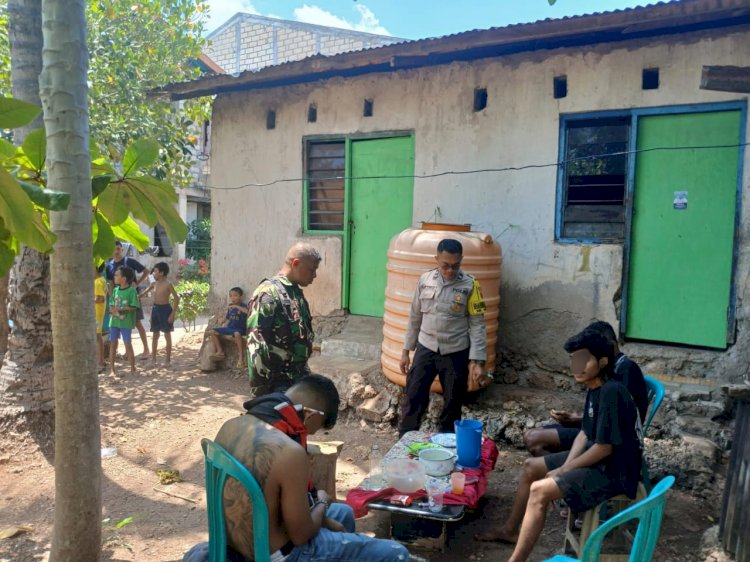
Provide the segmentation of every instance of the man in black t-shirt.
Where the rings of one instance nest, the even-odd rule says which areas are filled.
[[[588,387],[581,429],[575,439],[571,451],[526,459],[510,515],[501,527],[476,536],[476,540],[517,543],[509,562],[521,562],[527,559],[543,529],[548,503],[563,498],[574,511],[585,511],[616,495],[624,493],[631,497],[635,496],[641,463],[642,429],[636,406],[628,390],[619,382],[609,379],[614,361],[614,349],[612,343],[599,333],[592,330],[585,330],[568,340],[564,346],[570,357],[571,372],[577,382]]]
[[[582,414],[552,410],[551,415],[558,423],[528,430],[524,434],[524,442],[527,449],[534,456],[541,456],[555,452],[570,450],[574,440],[580,429],[582,418]],[[637,363],[619,351],[616,334],[613,328],[609,323],[602,321],[595,321],[585,329],[598,332],[611,341],[614,347],[615,358],[613,379],[619,381],[627,388],[636,404],[641,418],[641,422],[645,422],[648,406],[647,388],[643,374]]]
[[[113,289],[114,275],[118,267],[124,266],[129,267],[141,276],[133,283],[136,288],[144,282],[149,276],[150,270],[135,259],[124,255],[122,243],[116,240],[112,259],[107,262],[105,268],[105,274],[107,281],[107,286],[108,294],[112,294]],[[142,308],[139,306],[136,312],[136,326],[144,348],[142,358],[148,359],[149,353],[148,340],[146,331],[142,323],[144,316]]]

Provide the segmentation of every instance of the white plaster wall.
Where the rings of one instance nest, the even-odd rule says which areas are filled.
[[[274,274],[280,269],[288,248],[302,238],[302,209],[301,172],[302,148],[299,133],[281,124],[277,115],[277,129],[266,131],[266,104],[251,109],[244,100],[235,102],[239,95],[216,100],[214,110],[212,182],[215,188],[212,195],[212,302],[221,302],[232,286],[241,286],[249,294],[261,280]],[[310,301],[313,314],[327,314],[340,307],[341,279],[341,242],[339,238],[306,236],[305,240],[313,243],[321,253],[323,259],[318,271],[318,279],[304,291]],[[291,178],[295,181],[283,181],[267,186],[251,186]]]
[[[193,202],[187,202],[185,221],[188,225],[192,222],[197,219],[197,204]]]
[[[556,171],[560,114],[579,112],[747,99],[745,95],[699,90],[701,65],[746,65],[750,44],[750,30],[746,29],[714,39],[707,33],[665,38],[675,44],[650,41],[611,44],[589,49],[566,49],[345,79],[338,78],[306,85],[218,96],[214,106],[213,183],[219,189],[289,179],[271,186],[213,191],[214,232],[213,265],[215,288],[223,293],[237,281],[249,287],[278,267],[287,247],[301,236],[302,212],[303,136],[364,133],[395,130],[414,130],[416,175],[546,164],[551,166],[515,171],[478,173],[414,179],[414,223],[439,216],[442,222],[472,223],[475,229],[494,234],[504,250],[500,339],[520,354],[529,348],[542,331],[557,339],[595,318],[618,322],[613,298],[621,283],[622,248],[621,244],[588,246],[564,244],[554,242]],[[326,314],[340,307],[341,245],[338,237],[312,238],[327,253],[318,279],[308,292],[315,314]],[[641,70],[650,67],[660,68],[660,88],[648,91],[641,90]],[[556,101],[552,95],[553,76],[567,75],[568,97]],[[488,108],[473,112],[473,92],[476,87],[488,88]],[[276,109],[276,130],[265,130],[266,110]],[[374,117],[362,117],[363,98],[374,99]],[[747,279],[747,252],[742,251],[737,279]],[[560,360],[559,343],[552,352],[536,351],[543,360]],[[308,104],[317,103],[318,122],[306,123]],[[745,281],[738,283],[738,317],[742,316]],[[747,224],[749,204],[743,204],[743,224]],[[742,243],[747,240],[747,229],[742,227]],[[747,187],[750,165],[745,165]]]

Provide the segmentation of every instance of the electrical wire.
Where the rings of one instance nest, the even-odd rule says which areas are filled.
[[[499,168],[487,168],[467,170],[451,170],[427,174],[397,175],[353,176],[336,176],[309,178],[305,177],[297,178],[282,178],[260,183],[247,183],[239,186],[225,187],[202,185],[202,188],[218,191],[229,191],[257,187],[269,187],[282,183],[312,181],[317,182],[336,180],[411,179],[428,179],[440,177],[488,173],[496,173],[555,167],[559,167],[576,162],[626,156],[657,151],[700,150],[736,148],[746,147],[750,142],[725,145],[686,146],[666,147],[656,147],[592,155],[574,158],[552,163],[536,164],[530,164],[522,166],[511,166]]]

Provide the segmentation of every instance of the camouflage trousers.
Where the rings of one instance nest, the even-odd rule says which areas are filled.
[[[312,373],[311,372],[306,362],[292,365],[284,370],[277,370],[271,373],[269,377],[256,376],[250,380],[250,385],[256,397],[275,392],[284,392],[302,378]]]

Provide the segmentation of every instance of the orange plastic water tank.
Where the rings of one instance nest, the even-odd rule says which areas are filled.
[[[487,370],[494,368],[500,296],[499,292],[501,263],[502,259],[500,245],[489,234],[469,231],[471,226],[439,223],[423,223],[422,228],[410,228],[398,234],[391,240],[388,251],[386,296],[384,318],[384,336],[381,358],[383,373],[391,381],[402,386],[406,385],[406,377],[400,371],[399,363],[404,344],[411,303],[420,274],[436,267],[435,256],[438,243],[445,238],[459,239],[463,247],[462,270],[472,275],[479,281],[487,309],[485,315],[487,335]],[[437,377],[431,388],[432,392],[442,392]],[[470,391],[479,390],[470,382]]]

